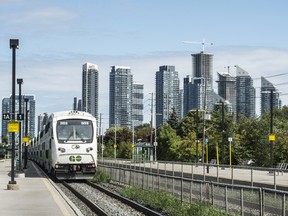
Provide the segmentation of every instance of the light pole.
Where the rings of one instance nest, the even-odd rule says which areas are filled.
[[[197,165],[199,163],[199,159],[198,154],[199,154],[198,150],[199,146],[199,139],[198,135],[199,131],[198,130],[199,125],[199,121],[198,117],[199,119],[198,111],[198,107],[196,110],[196,161]]]
[[[103,128],[101,128],[101,132],[102,130],[101,135],[101,146],[102,156],[102,160],[103,162],[104,149],[103,140],[103,136],[102,131],[103,133]]]
[[[228,137],[229,145],[229,163],[231,169],[232,163],[232,137]]]
[[[29,113],[28,108],[28,103],[29,99],[28,98],[24,98],[25,105],[26,107],[25,122],[25,136],[27,139],[28,135],[28,111]],[[28,155],[27,148],[27,144],[25,141],[25,150],[24,165],[23,169],[27,169],[27,163],[28,157],[27,153]]]
[[[10,49],[12,49],[12,121],[15,121],[15,92],[16,74],[16,49],[18,49],[19,44],[19,40],[17,39],[10,39]],[[15,132],[12,132],[12,147],[11,170],[11,180],[10,180],[8,185],[8,189],[13,188],[13,187],[14,186],[10,187],[9,186],[17,184],[17,183],[15,180],[15,169],[14,165],[15,159]]]
[[[20,120],[19,123],[19,141],[18,145],[19,151],[19,171],[23,170],[22,169],[22,124]],[[22,99],[21,90],[21,86],[23,83],[23,79],[19,78],[17,79],[17,83],[19,86],[19,110],[18,112],[21,119],[21,120],[23,119],[22,116]]]
[[[158,144],[157,139],[157,131],[156,116],[159,115],[163,115],[160,113],[155,113],[155,132],[154,143],[155,157],[154,159],[156,163],[157,159],[157,148]]]
[[[157,138],[157,129],[155,124],[155,133],[154,142],[155,154],[155,158],[154,159],[156,163],[157,160],[157,145],[158,147]]]
[[[221,158],[221,163],[224,164],[224,131],[225,133],[224,126],[224,103],[222,100],[221,104],[222,102],[222,108],[221,112],[222,110],[221,114],[222,112],[221,119],[222,119],[221,122],[222,142]]]
[[[116,152],[117,144],[116,143],[117,139],[116,135],[117,137],[116,130],[116,125],[117,127],[116,123],[116,119],[115,117],[114,131],[114,158],[116,161]]]
[[[132,120],[132,142],[131,149],[132,157],[132,161],[134,161],[134,153],[135,139],[134,123],[134,120]]]
[[[269,136],[270,144],[270,168],[273,168],[273,141],[275,140],[275,136],[273,134],[273,90],[270,90],[270,138]]]

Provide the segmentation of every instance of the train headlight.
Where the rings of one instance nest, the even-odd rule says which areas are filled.
[[[87,149],[86,147],[86,152],[92,151],[93,149],[93,147],[88,147]]]
[[[64,153],[66,151],[65,148],[63,148],[59,147],[58,150],[59,151],[62,153]]]

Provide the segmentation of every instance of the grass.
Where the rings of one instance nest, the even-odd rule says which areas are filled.
[[[96,173],[91,181],[91,182],[96,183],[109,183],[110,179],[108,174],[105,174],[107,173],[99,168],[97,168],[96,171]]]
[[[197,203],[193,204],[183,203],[174,196],[169,193],[162,191],[143,190],[142,188],[130,186],[126,186],[121,188],[118,192],[123,196],[154,210],[168,216],[224,216],[229,215],[219,210],[209,204],[205,204]],[[97,167],[96,173],[91,182],[98,183],[109,183],[110,181],[109,175],[104,171]]]
[[[168,216],[190,216],[188,215],[195,216],[222,216],[229,215],[216,209],[213,206],[205,204],[193,204],[181,203],[177,198],[170,194],[165,192],[159,192],[148,190],[144,190],[140,188],[136,187],[124,187],[118,192],[122,195],[139,203],[164,214]]]

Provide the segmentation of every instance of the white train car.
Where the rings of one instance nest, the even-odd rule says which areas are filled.
[[[34,141],[34,145],[31,145],[30,154],[30,158],[38,162],[41,166],[54,175],[59,179],[92,179],[96,171],[97,163],[97,126],[95,117],[86,112],[76,111],[64,111],[53,113],[49,116],[48,121],[45,127]]]

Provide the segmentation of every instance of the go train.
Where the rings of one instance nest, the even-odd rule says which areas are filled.
[[[91,179],[95,175],[97,164],[97,126],[95,117],[86,112],[76,111],[65,111],[61,112],[56,112],[51,114],[48,118],[43,130],[39,133],[37,137],[30,141],[29,150],[29,158],[37,162],[40,166],[59,179]]]

